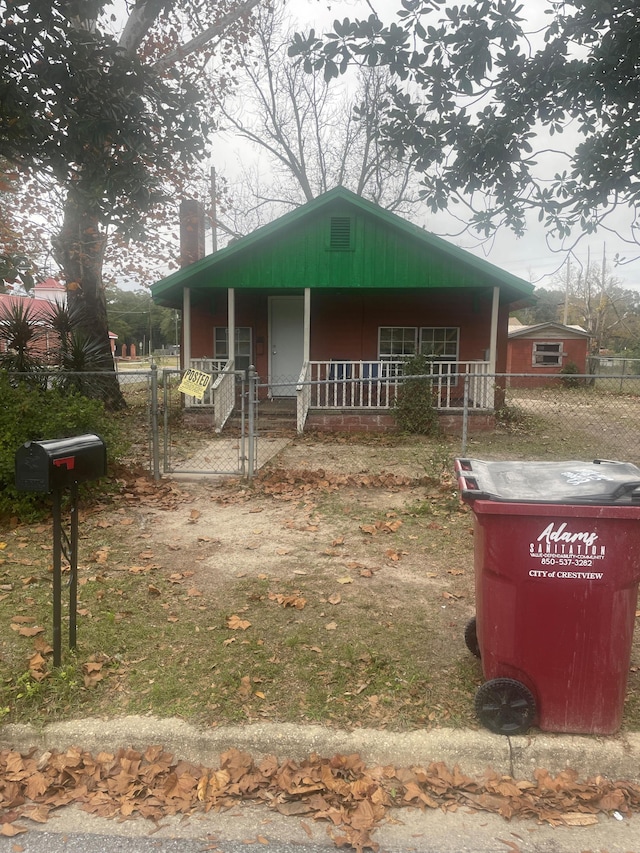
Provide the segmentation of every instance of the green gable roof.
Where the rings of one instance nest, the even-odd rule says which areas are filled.
[[[202,291],[218,288],[300,289],[304,287],[318,288],[365,289],[501,287],[503,301],[510,303],[530,301],[534,286],[339,186],[234,242],[223,249],[173,273],[151,286],[154,302],[180,308],[183,288]]]

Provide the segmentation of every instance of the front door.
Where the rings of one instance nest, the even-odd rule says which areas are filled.
[[[295,396],[297,383],[304,360],[304,298],[300,296],[279,296],[270,298],[270,373],[271,394],[275,397],[286,397]]]

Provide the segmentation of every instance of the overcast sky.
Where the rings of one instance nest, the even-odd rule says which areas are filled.
[[[415,214],[414,222],[485,258],[492,263],[541,287],[554,287],[553,277],[562,267],[565,255],[558,246],[549,247],[543,228],[535,220],[531,223],[526,235],[518,239],[509,231],[500,232],[490,245],[481,246],[473,234],[453,235],[461,230],[460,225],[443,216],[435,216],[425,210],[424,214]],[[629,246],[612,232],[616,228],[622,233],[630,226],[630,213],[620,208],[612,218],[610,231],[598,233],[582,240],[575,252],[579,260],[585,265],[589,249],[592,261],[601,263],[605,245],[610,271],[624,287],[640,289],[640,247]],[[314,27],[317,32],[327,31],[335,18],[369,17],[372,7],[364,0],[340,0],[333,2],[326,0],[289,0],[289,10],[298,17],[302,31]],[[224,175],[231,176],[239,170],[237,140],[235,144],[216,145],[216,168]],[[543,13],[548,4],[543,0],[523,0],[523,6],[533,28],[541,27],[547,18]],[[397,9],[401,6],[400,0],[370,0],[384,21],[394,20]],[[616,253],[627,259],[628,263],[614,267],[613,263]]]

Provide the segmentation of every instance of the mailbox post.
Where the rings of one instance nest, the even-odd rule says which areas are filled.
[[[15,473],[16,487],[19,491],[52,493],[53,501],[53,636],[54,666],[61,665],[62,603],[62,556],[66,558],[70,568],[69,595],[69,649],[76,648],[77,625],[77,562],[78,540],[78,483],[99,479],[106,474],[106,448],[102,439],[93,433],[63,439],[26,442],[15,454]],[[65,489],[70,490],[70,519],[68,531],[64,527],[62,519],[62,494]]]

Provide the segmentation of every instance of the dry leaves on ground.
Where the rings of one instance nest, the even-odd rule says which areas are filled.
[[[370,488],[382,488],[390,491],[422,485],[440,486],[435,479],[426,476],[417,478],[387,473],[377,475],[359,474],[358,475],[329,473],[321,469],[302,469],[298,470],[282,469],[266,469],[257,473],[250,489],[240,482],[231,482],[225,492],[217,495],[215,499],[218,503],[227,504],[246,502],[256,495],[265,494],[280,500],[296,500],[316,491],[325,492],[332,492],[345,487]]]
[[[262,803],[284,815],[304,816],[328,822],[328,831],[337,846],[351,845],[356,851],[379,848],[371,836],[391,807],[408,806],[455,811],[461,807],[500,814],[506,818],[531,818],[554,825],[585,826],[598,822],[597,814],[617,812],[625,816],[640,809],[640,786],[625,781],[613,782],[599,776],[582,782],[574,771],[567,770],[554,777],[545,770],[536,770],[535,781],[515,780],[488,770],[482,779],[474,779],[439,762],[425,768],[366,767],[357,755],[322,758],[316,754],[299,763],[270,756],[256,762],[249,754],[231,748],[221,756],[220,768],[212,769],[175,759],[158,745],[142,753],[130,748],[94,756],[77,748],[35,756],[8,750],[0,752],[0,834],[11,836],[25,830],[18,820],[46,821],[51,810],[73,803],[90,813],[123,819],[137,814],[158,822],[163,816],[231,808],[244,799]]]

